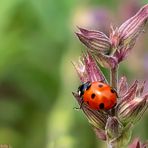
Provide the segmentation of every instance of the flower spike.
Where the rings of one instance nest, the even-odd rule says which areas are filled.
[[[126,59],[129,53],[134,46],[139,36],[143,31],[145,27],[146,23],[148,19],[148,4],[140,9],[135,15],[123,23],[119,28],[115,26],[115,30],[111,25],[111,32],[108,38],[104,33],[99,31],[95,31],[79,28],[79,32],[76,34],[81,42],[88,48],[81,56],[78,62],[73,63],[82,84],[78,89],[80,93],[76,92],[73,92],[73,95],[80,106],[81,111],[82,111],[88,120],[96,134],[99,139],[106,141],[109,147],[126,147],[130,140],[133,126],[139,121],[147,109],[148,107],[148,92],[144,94],[146,80],[140,83],[137,79],[129,88],[128,86],[127,79],[125,76],[121,77],[118,84],[118,66],[120,62]],[[110,85],[99,67],[100,65],[105,68],[110,69]],[[146,144],[143,144],[137,141],[135,147],[133,147],[133,143],[129,148],[145,148],[146,148]]]

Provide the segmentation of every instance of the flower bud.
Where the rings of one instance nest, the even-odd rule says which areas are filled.
[[[107,120],[107,116],[104,112],[100,111],[93,110],[88,107],[87,104],[83,103],[84,104],[81,104],[81,98],[78,94],[73,92],[74,97],[75,97],[78,102],[79,105],[82,105],[81,107],[81,108],[85,114],[90,124],[94,127],[101,130],[105,130],[106,120]]]
[[[118,63],[117,58],[115,57],[110,56],[102,54],[103,53],[96,53],[96,56],[95,57],[98,62],[102,67],[109,68],[113,69]]]
[[[110,50],[111,44],[108,37],[103,33],[99,31],[92,31],[80,28],[79,27],[80,33],[76,33],[76,34],[82,43],[88,47],[91,51],[92,52],[96,51],[97,52],[103,52],[101,53],[106,54],[110,53]]]
[[[90,109],[85,103],[82,108],[82,109],[86,116],[89,122],[93,127],[103,130],[105,130],[105,127],[107,118],[106,114],[105,114],[101,111],[97,111]]]
[[[125,127],[120,122],[117,118],[111,117],[112,118],[108,118],[108,125],[106,126],[108,139],[107,138],[109,146],[116,148],[125,148],[129,142],[131,137],[132,132],[131,128],[132,129],[130,124]]]
[[[84,61],[86,66],[86,70],[89,78],[89,81],[93,82],[96,81],[103,81],[107,83],[107,81],[104,76],[101,70],[98,66],[95,60],[89,52],[84,56]]]
[[[118,110],[119,110],[124,107],[127,103],[135,98],[138,86],[138,81],[136,80],[128,90],[124,96],[122,97],[121,98],[119,101],[117,106]],[[120,93],[119,95],[121,96]]]
[[[92,56],[89,52],[85,52],[87,53],[84,53],[79,61],[75,63],[74,61],[73,64],[76,70],[81,81],[81,82],[85,82],[90,81],[90,82],[97,81],[103,81],[107,83],[107,82],[102,72],[96,63],[96,62]]]
[[[121,107],[118,111],[118,116],[121,122],[125,125],[129,123],[134,124],[135,124],[135,122],[139,120],[145,111],[148,105],[146,101],[147,97],[141,98],[143,97],[139,98],[141,97],[135,97],[134,99],[128,102]]]
[[[148,19],[148,5],[146,5],[140,9],[136,14],[125,22],[120,26],[118,31],[120,35],[120,46],[124,46],[128,45],[126,46],[132,46],[129,48],[132,48],[135,43],[136,40],[139,35],[144,29],[144,27]]]
[[[114,140],[112,139],[117,138],[121,136],[123,130],[123,126],[118,120],[116,117],[110,117],[107,119],[106,128],[106,133],[109,140]]]
[[[140,138],[137,138],[133,140],[132,144],[130,144],[128,148],[147,148],[148,144],[148,142],[144,143],[143,143],[138,139]]]
[[[118,47],[114,54],[114,56],[118,58],[118,62],[120,62],[125,59],[135,44],[136,41],[139,36],[143,31],[145,26],[148,19],[148,5],[146,5],[140,9],[135,15],[126,21],[119,27],[118,32],[117,29],[113,32],[116,32],[116,36],[114,35],[117,39],[118,36],[118,38],[116,45],[118,45]],[[110,40],[113,40],[114,42],[114,38]]]

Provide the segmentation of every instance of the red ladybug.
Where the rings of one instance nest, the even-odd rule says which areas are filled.
[[[108,110],[112,108],[116,105],[117,99],[117,94],[115,90],[113,88],[106,84],[98,81],[94,82],[87,82],[79,86],[78,91],[80,97],[82,97],[82,104],[83,102],[87,103],[90,108],[94,110],[99,110],[101,109]],[[80,107],[81,109],[81,106]]]

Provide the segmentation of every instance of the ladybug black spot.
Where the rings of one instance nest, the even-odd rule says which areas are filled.
[[[99,84],[98,87],[101,88],[104,86],[101,84]]]
[[[104,103],[100,103],[99,107],[100,109],[104,109]]]
[[[96,95],[93,93],[91,96],[92,99],[94,99]]]

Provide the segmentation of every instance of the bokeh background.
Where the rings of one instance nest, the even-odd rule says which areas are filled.
[[[1,0],[0,3],[0,143],[11,144],[13,148],[92,148],[105,147],[105,144],[96,138],[95,134],[80,110],[76,111],[72,108],[78,105],[71,92],[76,90],[80,83],[73,66],[71,62],[78,60],[81,50],[86,49],[78,40],[74,33],[78,26],[90,29],[97,29],[103,31],[108,35],[110,23],[118,26],[128,18],[135,14],[140,7],[148,2],[148,0],[92,0],[19,0]],[[127,75],[129,83],[135,79],[148,79],[148,30],[138,41],[128,60],[122,63],[120,67],[120,75]],[[140,137],[144,142],[148,137],[148,111],[142,120],[136,126],[134,130],[133,137]],[[109,72],[105,71],[106,75]]]

